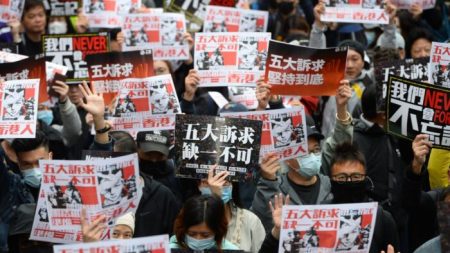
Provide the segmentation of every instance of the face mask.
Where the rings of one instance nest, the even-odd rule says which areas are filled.
[[[334,203],[339,203],[337,204],[346,203],[357,203],[364,202],[366,196],[366,180],[357,183],[349,182],[338,183],[338,182],[331,180],[331,191],[333,195],[333,199]]]
[[[297,172],[304,177],[309,178],[310,178],[318,174],[320,170],[321,164],[321,156],[320,152],[319,154],[310,153],[309,155],[305,157],[297,158],[297,160],[300,166],[299,170]]]
[[[222,199],[225,204],[229,202],[232,198],[232,187],[231,185],[229,186],[224,186],[222,189]]]
[[[63,34],[67,33],[67,23],[63,21],[55,21],[50,23],[49,24],[48,26],[49,34]]]
[[[53,120],[53,114],[51,110],[41,110],[43,111],[38,111],[37,116],[38,119],[41,120],[46,123],[49,127]]]
[[[40,168],[31,168],[33,169],[22,170],[23,179],[26,184],[34,188],[39,188],[41,182],[42,174]]]
[[[201,195],[209,196],[212,195],[212,192],[210,188],[208,187],[199,187],[199,189],[201,193]]]
[[[196,239],[188,235],[186,235],[185,238],[185,242],[191,250],[202,250],[211,249],[215,247],[216,245],[216,243],[213,236],[209,238],[203,239]]]
[[[158,175],[162,173],[165,170],[166,166],[166,161],[156,161],[156,162],[145,160],[141,160],[140,159],[139,164],[140,172],[141,170],[144,174],[153,175]]]
[[[294,3],[292,2],[287,2],[283,1],[278,4],[278,8],[281,14],[286,15],[290,14],[294,9]]]

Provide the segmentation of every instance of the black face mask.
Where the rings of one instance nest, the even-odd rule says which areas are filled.
[[[166,165],[166,161],[156,161],[156,162],[145,160],[141,160],[140,158],[139,163],[139,165],[140,171],[148,175],[157,176],[163,174],[165,171]]]
[[[282,1],[284,2],[280,2],[278,5],[279,12],[284,15],[287,15],[291,13],[294,9],[294,3],[292,2],[288,2]]]
[[[333,202],[338,204],[347,203],[358,203],[363,202],[367,199],[366,185],[366,181],[356,182],[357,183],[351,182],[346,182],[342,183],[331,180],[331,191],[333,194]]]

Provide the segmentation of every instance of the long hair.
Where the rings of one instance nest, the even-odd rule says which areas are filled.
[[[188,246],[185,242],[185,236],[189,228],[193,226],[198,225],[205,222],[209,229],[210,229],[214,232],[214,236],[219,252],[221,252],[221,246],[224,238],[227,232],[228,223],[225,214],[224,205],[220,197],[214,196],[204,196],[200,195],[191,198],[187,200],[177,217],[174,223],[174,233],[177,239],[179,245],[183,248],[188,248]]]

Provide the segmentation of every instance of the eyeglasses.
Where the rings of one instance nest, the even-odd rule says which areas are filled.
[[[340,173],[342,174],[337,174],[332,176],[332,177],[336,182],[340,183],[344,183],[349,181],[352,182],[360,182],[366,179],[366,174],[357,173],[353,173],[349,175],[344,173]]]

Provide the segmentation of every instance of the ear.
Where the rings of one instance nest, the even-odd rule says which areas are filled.
[[[18,158],[16,152],[12,149],[11,144],[7,141],[2,141],[1,143],[1,147],[2,147],[7,157],[13,162],[17,164],[18,164]]]
[[[49,160],[52,160],[53,156],[53,152],[50,151],[49,154]]]

